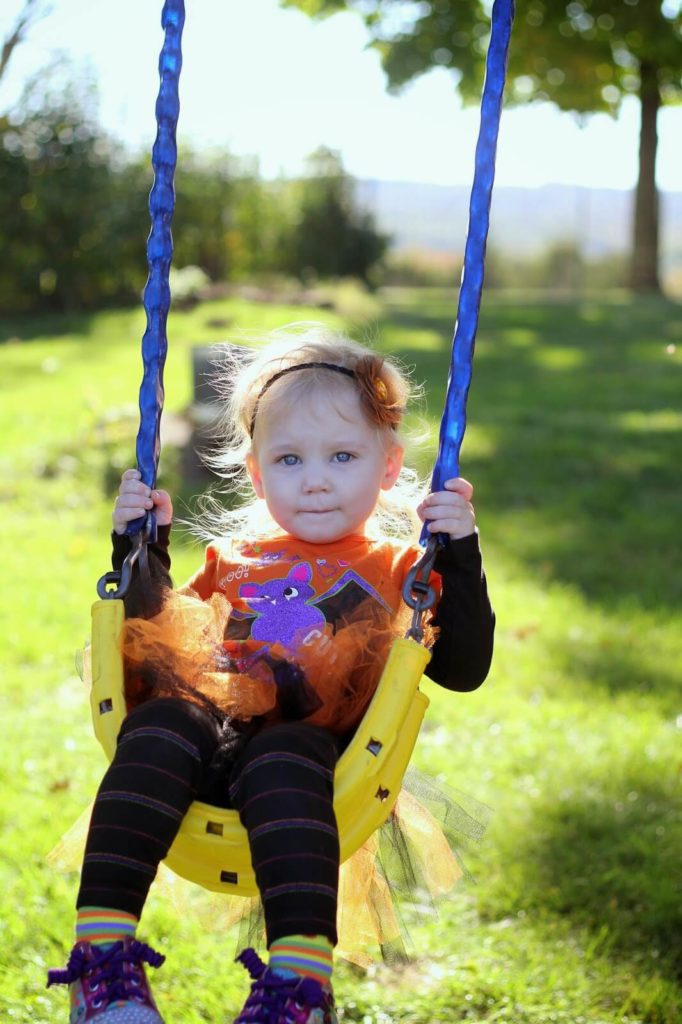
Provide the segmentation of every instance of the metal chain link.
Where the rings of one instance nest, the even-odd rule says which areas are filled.
[[[436,603],[436,594],[429,581],[438,552],[442,546],[437,537],[432,536],[428,542],[424,553],[408,573],[403,588],[402,595],[405,602],[413,611],[412,623],[406,633],[406,638],[411,638],[421,643],[424,637],[423,620],[424,614]]]
[[[120,571],[110,571],[106,573],[98,580],[97,587],[98,596],[103,600],[122,599],[126,595],[132,581],[134,566],[139,563],[139,573],[147,579],[151,579],[149,567],[148,545],[153,529],[152,514],[147,513],[143,528],[131,540],[131,550],[125,558]]]

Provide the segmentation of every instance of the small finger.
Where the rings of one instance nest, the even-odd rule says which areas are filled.
[[[140,488],[128,488],[121,490],[116,499],[116,503],[120,506],[132,503],[137,505],[142,502],[153,504],[153,500],[151,494],[145,487]]]
[[[456,510],[449,508],[442,508],[428,512],[426,518],[430,521],[448,521],[460,523],[473,519],[472,514],[467,510]]]
[[[474,489],[472,484],[464,478],[459,477],[449,479],[444,482],[444,486],[446,490],[460,494],[468,501],[470,501],[473,495]]]
[[[461,527],[463,523],[450,519],[443,518],[441,519],[429,520],[427,523],[427,530],[432,533],[446,533],[451,535],[457,532]]]
[[[117,505],[116,509],[117,515],[141,515],[141,513],[146,511],[147,506],[145,502],[122,502],[121,505]]]
[[[147,510],[144,508],[131,506],[119,511],[118,518],[127,521],[144,516]]]
[[[117,510],[126,511],[129,509],[137,509],[142,506],[146,509],[151,508],[154,503],[151,497],[148,498],[143,495],[120,495],[115,502]]]
[[[151,490],[145,483],[140,480],[129,480],[121,483],[120,494],[127,494],[138,495],[146,497],[151,497]]]
[[[428,532],[432,534],[447,534],[454,539],[467,536],[475,532],[475,522],[468,520],[457,521],[449,519],[428,521],[427,526]]]
[[[438,492],[429,496],[422,504],[421,508],[431,514],[436,510],[444,510],[445,514],[458,510],[469,510],[473,507],[462,495],[451,492]]]

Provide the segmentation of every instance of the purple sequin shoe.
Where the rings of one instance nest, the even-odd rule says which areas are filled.
[[[88,942],[78,942],[72,950],[65,970],[49,970],[47,987],[56,984],[69,984],[71,1001],[70,1024],[84,1024],[93,1020],[97,1024],[164,1024],[151,995],[143,964],[147,963],[156,968],[164,962],[165,957],[134,938],[127,938],[105,946],[92,945]]]
[[[234,1024],[339,1024],[335,1010],[332,989],[310,978],[302,978],[278,973],[267,968],[253,949],[246,949],[236,959],[247,968],[253,980],[251,992],[239,1016],[235,1019]]]

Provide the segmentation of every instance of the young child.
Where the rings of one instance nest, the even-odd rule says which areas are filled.
[[[330,981],[336,933],[339,842],[333,807],[334,767],[370,700],[400,608],[403,580],[423,550],[411,539],[386,536],[386,524],[412,538],[420,520],[449,541],[436,558],[434,579],[440,594],[430,623],[436,636],[427,675],[448,690],[469,691],[483,683],[491,661],[494,623],[483,573],[469,482],[457,477],[415,505],[415,481],[403,469],[404,444],[399,431],[410,391],[407,379],[393,363],[322,327],[276,341],[226,370],[225,448],[219,459],[226,476],[244,466],[255,496],[240,512],[223,510],[222,539],[208,546],[205,562],[177,597],[169,589],[169,535],[173,514],[169,494],[144,486],[136,469],[124,472],[113,515],[114,566],[118,568],[130,547],[125,526],[153,508],[159,529],[149,560],[166,601],[130,598],[124,642],[129,712],[120,731],[116,754],[101,783],[91,819],[77,903],[76,942],[66,971],[50,972],[50,983],[71,983],[71,1024],[159,1024],[162,1019],[151,996],[143,965],[159,966],[164,958],[134,937],[148,891],[193,799],[236,808],[247,831],[265,919],[269,961],[267,969],[251,949],[240,955],[254,980],[238,1022],[337,1023]],[[197,620],[187,609],[221,605],[225,606],[218,644],[191,645],[189,634]]]

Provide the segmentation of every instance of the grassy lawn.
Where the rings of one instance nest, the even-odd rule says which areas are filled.
[[[498,625],[496,656],[489,681],[475,694],[456,696],[428,687],[432,703],[415,762],[494,809],[486,841],[467,860],[478,884],[462,887],[434,919],[413,923],[414,962],[397,973],[339,966],[335,984],[344,1020],[374,1024],[476,1021],[500,1024],[675,1024],[682,1019],[680,940],[682,573],[679,527],[682,492],[682,319],[680,307],[661,301],[607,300],[549,304],[485,298],[461,471],[475,484],[477,511]],[[43,989],[47,966],[62,966],[71,944],[76,877],[51,871],[44,855],[91,800],[104,763],[91,731],[86,693],[74,670],[74,652],[86,636],[95,581],[108,567],[109,514],[118,474],[133,459],[142,314],[138,310],[0,324],[1,425],[0,509],[5,585],[0,596],[4,642],[0,698],[5,751],[0,764],[1,1020],[38,1024],[67,1019],[64,992]],[[177,914],[161,897],[152,897],[144,922],[144,938],[169,955],[153,986],[169,1023],[230,1022],[244,998],[246,975],[232,963],[236,938],[203,931],[200,915]],[[421,413],[434,434],[444,393],[455,300],[445,293],[391,292],[370,327],[354,327],[414,366],[429,401]],[[171,316],[166,411],[179,414],[191,400],[191,346],[312,317],[354,329],[334,313],[250,304],[234,299]],[[188,540],[174,545],[175,576],[186,576],[202,556]],[[169,447],[161,465],[166,485],[189,496],[178,476],[178,458]],[[423,470],[433,453],[419,454]]]

